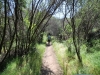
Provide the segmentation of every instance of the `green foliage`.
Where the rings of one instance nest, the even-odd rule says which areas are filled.
[[[78,28],[80,24],[82,19],[77,19],[76,18],[75,23],[77,27]]]
[[[94,45],[91,49],[95,50],[94,51],[93,53],[88,53],[86,52],[87,48],[86,44],[82,44],[80,48],[80,50],[83,62],[83,67],[79,65],[79,63],[75,53],[75,49],[72,42],[72,39],[71,38],[69,39],[68,40],[63,42],[64,43],[54,42],[53,45],[54,49],[57,56],[59,62],[63,70],[64,75],[68,75],[81,74],[86,74],[99,75],[100,73],[100,51],[99,53],[100,48],[96,48],[99,47],[100,47],[99,44],[100,41],[99,40],[95,41],[97,40],[93,41],[97,43],[95,44]],[[68,51],[69,47],[71,47],[71,52]]]
[[[99,75],[100,73],[100,63],[99,65],[100,61],[99,62],[100,58],[99,60],[100,56],[100,52],[95,52],[90,54],[87,53],[86,55],[86,53],[81,56],[83,56],[84,66],[82,70],[84,73],[88,74]]]
[[[66,31],[70,33],[72,32],[72,28],[71,25],[67,24],[66,27]]]
[[[43,41],[41,42],[46,43],[47,39],[47,35],[44,33],[43,37]]]
[[[26,0],[19,0],[19,4],[23,7],[25,8],[26,6]]]
[[[29,21],[28,17],[26,17],[25,19],[24,17],[24,22],[27,27],[29,27],[30,22]]]
[[[0,74],[3,75],[34,75],[32,74],[36,75],[39,75],[40,73],[41,64],[41,60],[40,56],[35,53],[36,54],[25,56],[22,57],[24,58],[18,58],[14,60],[10,63],[8,64],[6,69],[5,69],[3,73]]]
[[[9,63],[8,64],[6,69],[1,73],[0,74],[1,75],[40,75],[41,66],[42,64],[42,59],[41,61],[42,58],[43,52],[44,54],[45,46],[41,44],[42,45],[36,45],[36,49],[37,49],[34,53],[32,52],[27,55],[22,56],[24,57],[17,58],[12,61]]]
[[[38,24],[40,24],[38,23],[42,20],[44,11],[42,12],[37,12],[35,18],[35,19],[36,22],[34,23]]]
[[[91,52],[100,51],[100,46],[99,42],[100,44],[100,39],[93,39],[93,41],[92,39],[90,43],[94,46],[90,47],[88,46],[89,51]]]
[[[43,44],[38,44],[36,45],[37,51],[41,57],[42,57],[45,50],[45,45]]]
[[[68,74],[67,73],[66,68],[67,70],[66,63],[66,59],[67,61],[66,56],[66,51],[67,47],[65,47],[62,43],[56,42],[54,42],[53,45],[53,47],[55,51],[58,61],[60,65],[63,70],[64,75]]]
[[[100,48],[100,44],[98,43],[100,43],[100,39],[96,39],[98,40],[93,40],[92,44],[93,42],[93,48]]]

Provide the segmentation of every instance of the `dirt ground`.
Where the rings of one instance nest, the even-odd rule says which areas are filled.
[[[63,75],[62,71],[59,65],[54,51],[52,46],[47,46],[42,60],[42,64],[43,64],[41,72],[43,73],[40,75]]]

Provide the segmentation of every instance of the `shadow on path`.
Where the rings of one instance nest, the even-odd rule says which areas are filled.
[[[41,75],[55,75],[53,71],[51,70],[49,69],[51,68],[46,67],[42,67],[41,72],[42,72]]]

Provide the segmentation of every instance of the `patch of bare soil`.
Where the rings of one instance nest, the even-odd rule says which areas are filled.
[[[42,60],[42,65],[43,63],[41,71],[41,75],[63,75],[63,73],[59,65],[54,51],[52,46],[47,46]]]

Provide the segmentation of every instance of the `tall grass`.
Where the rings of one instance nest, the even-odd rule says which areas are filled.
[[[56,42],[54,42],[53,45],[53,47],[55,51],[58,61],[63,71],[64,75],[67,74],[66,69],[67,69],[66,66],[66,60],[67,62],[66,57],[66,51],[67,47],[65,47],[62,43]]]
[[[1,74],[0,72],[0,75],[40,75],[41,71],[40,73],[42,62],[42,60],[41,60],[43,53],[45,49],[45,45],[42,44],[38,45],[37,43],[36,48],[36,49],[34,53],[32,51],[27,55],[22,56],[24,57],[19,57],[13,60],[9,63],[8,64],[7,66]]]
[[[81,74],[85,74],[89,75],[87,74],[92,75],[100,75],[100,47],[99,43],[95,44],[95,46],[91,47],[90,50],[92,50],[92,53],[87,53],[87,48],[86,44],[82,44],[80,50],[80,52],[82,57],[83,63],[83,67],[80,66],[78,60],[76,56],[75,49],[71,40],[70,38],[69,40],[62,42],[64,43],[54,42],[53,45],[54,49],[57,56],[59,62],[63,70],[64,74],[65,75],[74,75]],[[69,49],[71,49],[71,52],[69,52]]]

